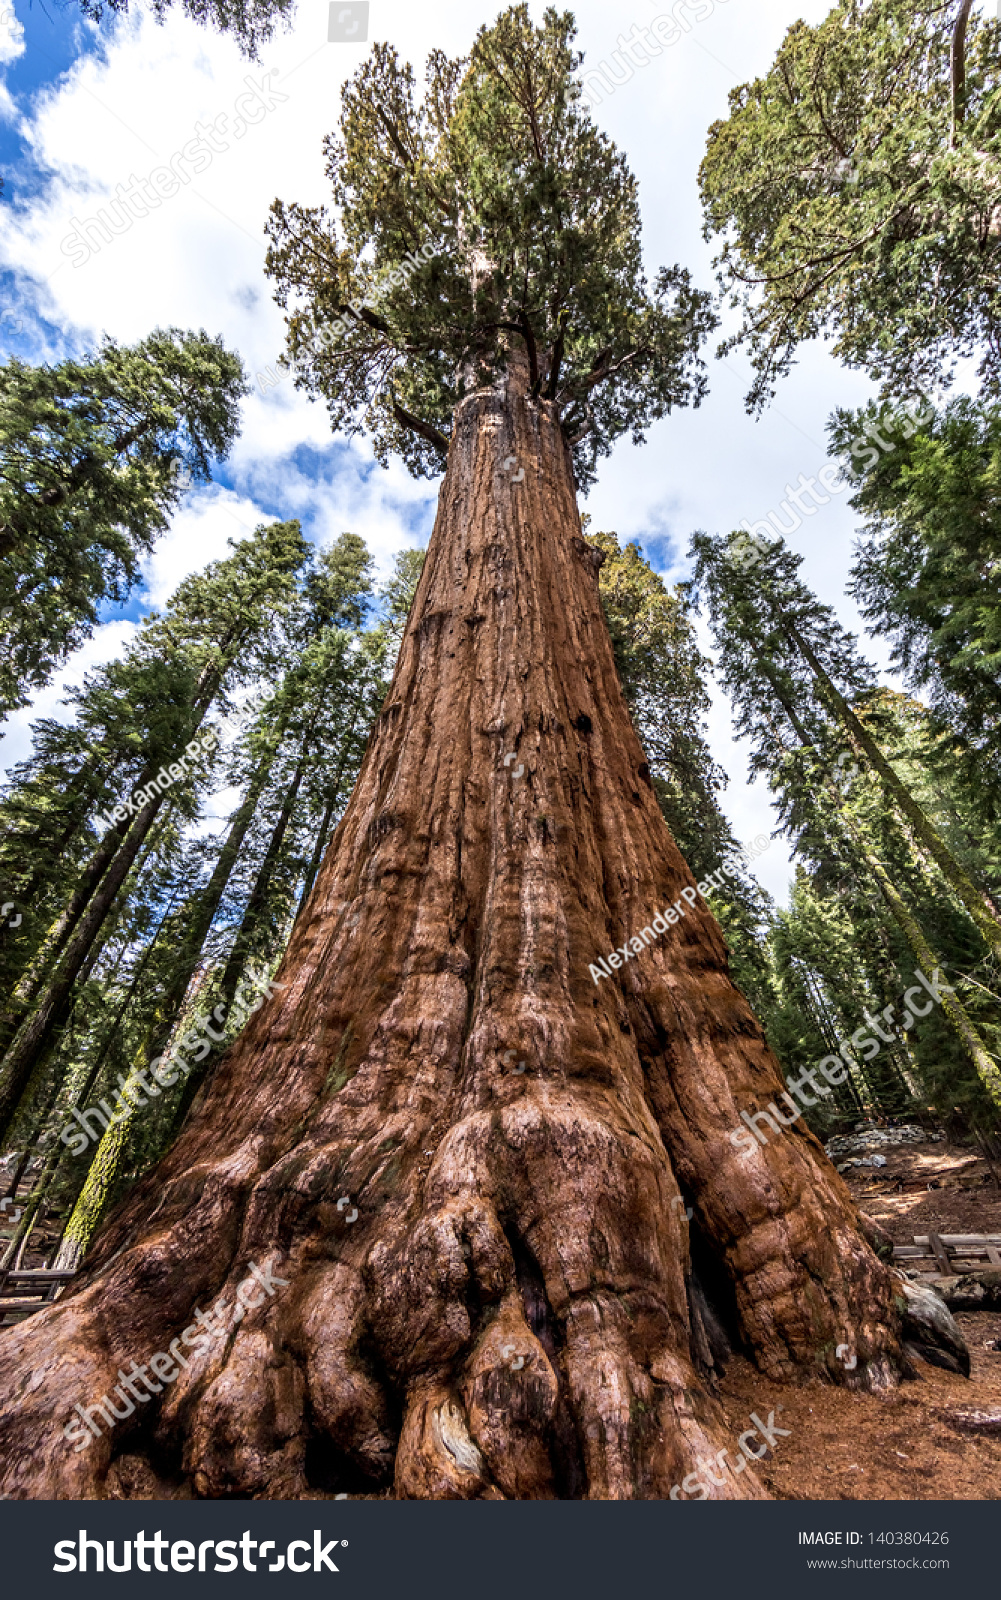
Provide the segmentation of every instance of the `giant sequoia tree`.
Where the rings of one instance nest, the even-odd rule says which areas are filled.
[[[421,471],[448,460],[436,521],[393,680],[355,788],[278,971],[279,990],[202,1084],[174,1149],[106,1222],[68,1296],[3,1337],[2,1491],[23,1496],[127,1493],[139,1469],[200,1495],[298,1496],[393,1485],[399,1497],[665,1497],[700,1458],[729,1459],[713,1388],[710,1298],[769,1377],[886,1386],[904,1369],[901,1285],[865,1243],[846,1190],[801,1120],[747,1158],[729,1139],[744,1108],[767,1104],[783,1087],[760,1027],[728,975],[726,947],[662,818],[616,673],[596,579],[601,556],[583,540],[574,492],[613,441],[701,394],[696,343],[711,314],[677,268],[643,282],[635,188],[622,159],[580,111],[571,18],[550,12],[536,30],[520,6],[480,33],[467,62],[432,55],[425,101],[414,107],[410,74],[379,46],[345,93],[341,140],[328,147],[338,217],[278,208],[272,266],[291,311],[291,358],[340,423],[356,421]],[[62,1436],[73,1409],[111,1392],[125,1368],[192,1324],[193,1308],[230,1297],[253,1261],[283,1281],[221,1338],[190,1351],[171,1386],[78,1449]],[[637,934],[687,890],[693,908],[650,945]],[[712,1492],[722,1498],[761,1495],[751,1472],[722,1470]],[[628,963],[596,985],[588,965],[631,939]],[[859,1358],[849,1375],[834,1353],[848,1339]],[[690,1231],[678,1185],[695,1207]]]

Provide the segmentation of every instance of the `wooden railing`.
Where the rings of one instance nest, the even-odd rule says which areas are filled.
[[[928,1276],[952,1276],[985,1267],[1001,1268],[1001,1234],[985,1235],[968,1234],[956,1235],[931,1233],[913,1237],[913,1244],[894,1246],[893,1253],[894,1262],[916,1269]]]
[[[72,1271],[38,1269],[18,1270],[0,1269],[0,1327],[22,1320],[55,1300],[63,1286],[77,1275]]]

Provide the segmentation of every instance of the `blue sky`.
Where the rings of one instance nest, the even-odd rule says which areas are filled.
[[[83,21],[71,0],[0,0],[0,168],[11,187],[0,203],[0,349],[38,362],[94,346],[104,333],[130,343],[160,324],[205,329],[239,351],[252,375],[272,364],[282,349],[283,322],[263,273],[264,221],[273,197],[319,205],[327,198],[320,142],[336,126],[342,82],[357,68],[367,46],[326,42],[328,0],[301,0],[291,29],[265,48],[259,66],[243,59],[233,43],[173,13],[161,27],[143,10],[98,28]],[[225,552],[227,540],[273,517],[299,516],[308,535],[322,544],[346,528],[365,537],[385,573],[397,548],[427,543],[439,485],[410,479],[400,464],[379,468],[366,441],[332,438],[323,406],[310,402],[287,380],[244,402],[242,437],[211,485],[190,491],[146,568],[144,589],[126,609],[116,608],[31,708],[11,719],[0,757],[7,766],[29,752],[31,715],[60,715],[61,685],[78,683],[86,669],[122,651],[144,610],[161,603],[185,574]],[[637,540],[668,580],[687,576],[687,540],[695,528],[726,532],[775,508],[802,472],[811,477],[826,459],[825,421],[836,407],[863,403],[871,387],[818,346],[808,347],[762,419],[745,415],[746,365],[739,357],[710,364],[711,395],[699,410],[679,412],[653,428],[645,448],[621,441],[583,505],[597,528]],[[710,122],[726,114],[728,90],[765,69],[793,20],[819,21],[828,0],[695,0],[673,8],[690,26],[593,111],[597,121],[624,151],[639,181],[648,270],[677,261],[689,266],[701,287],[712,287],[711,251],[702,238],[696,176]],[[197,120],[231,129],[236,100],[262,85],[268,73],[270,109],[216,154],[200,177],[78,266],[63,248],[75,218],[84,220],[135,175],[143,176],[194,137]],[[372,0],[369,39],[389,39],[421,76],[430,47],[463,54],[478,24],[494,18],[498,1],[452,0],[415,7],[410,0]],[[788,539],[804,557],[804,577],[854,631],[860,620],[844,592],[852,557],[853,515],[841,494]],[[731,780],[723,804],[744,842],[775,825],[766,785],[747,783],[747,749],[733,740],[728,703],[716,693],[710,727],[711,749]],[[588,68],[612,56],[618,36],[672,11],[666,0],[585,1],[574,8]],[[791,871],[782,840],[756,863],[757,877],[782,902]],[[867,641],[868,654],[885,668],[882,642]]]

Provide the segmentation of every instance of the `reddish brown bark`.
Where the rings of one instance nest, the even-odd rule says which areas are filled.
[[[72,1497],[105,1494],[114,1455],[146,1456],[201,1495],[291,1496],[387,1483],[407,1497],[660,1497],[730,1441],[712,1396],[705,1334],[688,1292],[689,1238],[677,1182],[692,1199],[701,1251],[731,1285],[741,1332],[768,1378],[810,1373],[870,1387],[892,1383],[900,1365],[894,1278],[865,1244],[846,1190],[802,1120],[748,1158],[729,1142],[742,1109],[764,1106],[782,1087],[758,1024],[729,979],[723,938],[704,904],[598,987],[588,965],[643,927],[693,881],[662,821],[616,677],[591,551],[581,537],[569,465],[551,402],[527,398],[525,369],[513,363],[509,388],[482,389],[459,404],[435,529],[395,678],[359,778],[277,977],[287,986],[257,1014],[199,1094],[175,1148],[108,1223],[72,1296],[1,1338],[3,1493]],[[93,1403],[135,1359],[142,1364],[245,1275],[249,1261],[272,1265],[289,1284],[243,1320],[218,1351],[199,1355],[164,1394],[79,1454],[61,1436],[75,1402]],[[750,1469],[711,1491],[722,1498],[761,1494]],[[834,1355],[843,1341],[859,1357],[851,1374]]]

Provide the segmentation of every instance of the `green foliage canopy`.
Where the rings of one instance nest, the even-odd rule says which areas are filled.
[[[125,599],[140,575],[140,561],[166,527],[182,493],[182,472],[199,482],[210,478],[210,458],[225,456],[238,430],[238,403],[246,388],[241,362],[217,340],[169,327],[128,348],[107,339],[97,354],[52,366],[29,367],[13,357],[0,368],[0,557],[0,712],[26,703],[65,656],[93,631],[101,601]]]
[[[682,267],[661,268],[649,289],[642,269],[637,186],[622,156],[582,109],[573,17],[550,8],[534,28],[525,5],[517,5],[478,32],[468,60],[430,53],[425,97],[417,104],[413,72],[389,45],[378,44],[343,92],[340,134],[324,141],[334,210],[274,202],[267,268],[288,316],[288,356],[299,386],[325,398],[335,431],[369,430],[380,462],[396,451],[416,476],[440,472],[453,412],[459,400],[502,364],[513,341],[527,352],[534,392],[556,401],[581,485],[592,481],[596,461],[626,431],[640,443],[649,424],[677,405],[698,404],[707,386],[697,347],[716,322],[707,293],[695,290]]]
[[[872,631],[894,642],[894,663],[916,691],[929,694],[937,724],[951,750],[960,749],[973,786],[993,793],[995,812],[1001,789],[1001,408],[958,397],[927,427],[909,438],[893,437],[892,451],[866,451],[868,459],[842,468],[858,489],[851,503],[866,519],[854,568],[852,591]],[[877,415],[875,407],[856,413],[836,412],[832,427],[835,448],[841,449]]]
[[[213,27],[217,32],[234,36],[244,54],[256,60],[261,45],[271,39],[279,22],[289,22],[294,11],[296,0],[181,0],[184,14],[200,24]],[[80,0],[81,11],[90,20],[99,22],[105,14],[127,14],[130,0]],[[152,10],[158,21],[163,21],[174,0],[152,0]]]
[[[959,0],[842,0],[819,25],[793,24],[767,74],[730,92],[730,117],[712,124],[700,176],[707,237],[720,237],[719,280],[743,312],[742,326],[723,348],[747,344],[755,370],[747,409],[763,408],[802,340],[834,336],[837,355],[883,382],[885,393],[909,394],[945,383],[960,357],[979,356],[982,380],[993,393],[1001,387],[1001,93],[997,86],[998,22],[970,16],[963,52],[964,82],[955,86],[949,65]]]

